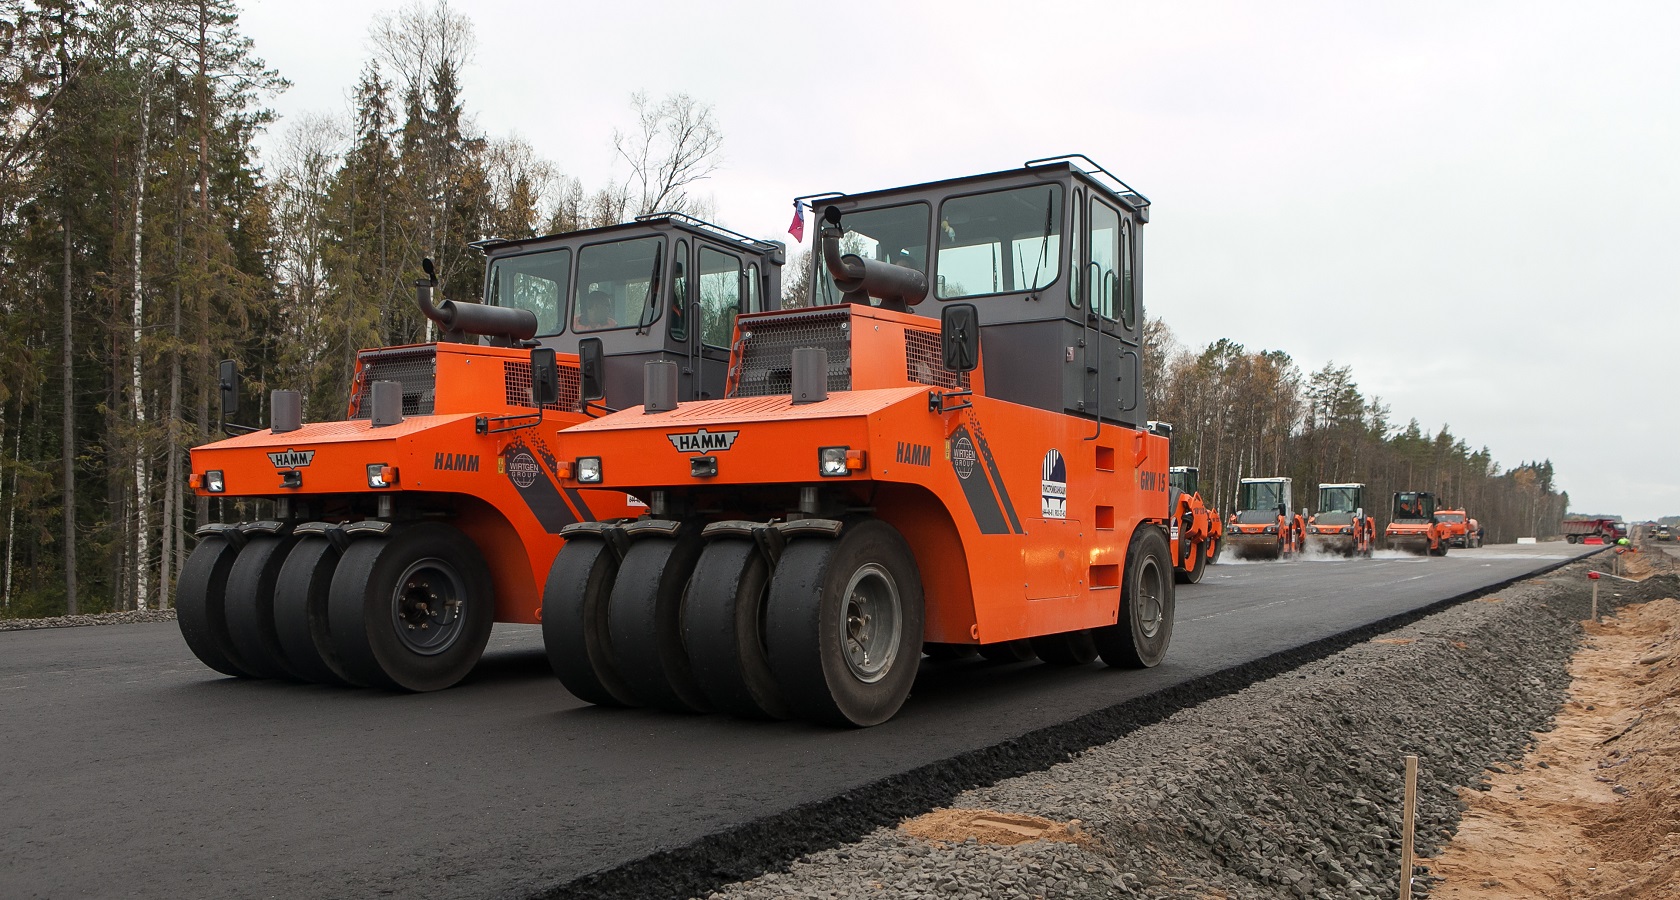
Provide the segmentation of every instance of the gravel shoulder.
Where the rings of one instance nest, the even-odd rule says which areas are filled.
[[[780,870],[724,887],[708,896],[736,900],[795,897],[1170,898],[1389,898],[1398,896],[1403,760],[1408,753],[1420,757],[1417,839],[1419,856],[1434,856],[1453,835],[1466,805],[1460,787],[1487,790],[1490,765],[1522,758],[1564,703],[1591,596],[1585,571],[1604,564],[1589,559],[1460,604],[1297,669],[1185,710],[1040,771],[961,793],[947,809],[800,859]],[[1620,583],[1600,595],[1605,608],[1677,595],[1676,577],[1662,574],[1637,585]],[[1437,880],[1419,865],[1414,895],[1425,896]]]
[[[96,614],[38,618],[0,619],[0,632],[52,628],[129,624],[176,620],[175,609],[163,610],[135,610]]]

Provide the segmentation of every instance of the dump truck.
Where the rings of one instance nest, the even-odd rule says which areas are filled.
[[[1240,559],[1287,559],[1295,557],[1304,548],[1305,516],[1292,510],[1292,480],[1286,477],[1240,478],[1235,510],[1229,518],[1224,539]]]
[[[1224,532],[1223,523],[1217,511],[1207,506],[1199,492],[1199,469],[1191,466],[1174,466],[1169,468],[1170,499],[1169,538],[1172,548],[1176,580],[1180,583],[1199,583],[1207,565],[1216,562],[1221,552]]]
[[[1317,486],[1319,491],[1317,512],[1308,518],[1305,526],[1307,547],[1321,553],[1345,556],[1371,558],[1376,540],[1375,518],[1365,512],[1363,500],[1364,483],[1322,483]]]
[[[1479,523],[1468,515],[1467,510],[1462,508],[1443,508],[1436,511],[1436,518],[1442,527],[1443,539],[1449,547],[1467,549],[1479,546]]]
[[[1447,548],[1443,526],[1437,521],[1436,496],[1430,492],[1405,491],[1393,493],[1392,500],[1391,519],[1385,530],[1385,540],[1389,548],[1416,554],[1446,556]]]
[[[1085,157],[1060,157],[1001,172],[858,194],[823,195],[810,307],[741,316],[735,326],[728,391],[722,399],[678,403],[671,395],[672,366],[649,363],[643,404],[571,428],[565,434],[573,459],[564,485],[622,490],[647,503],[647,514],[629,523],[579,523],[566,529],[544,592],[543,633],[550,662],[565,688],[590,703],[870,726],[895,716],[911,688],[925,648],[982,648],[1012,659],[1023,645],[1049,664],[1149,667],[1164,659],[1173,629],[1175,583],[1168,539],[1168,439],[1149,428],[1143,388],[1140,229],[1148,219],[1149,200]]]
[[[580,394],[613,406],[640,403],[642,362],[656,358],[680,367],[674,395],[695,399],[722,395],[728,374],[728,337],[736,313],[762,311],[767,298],[779,298],[783,248],[684,216],[660,213],[626,224],[524,240],[488,240],[475,245],[487,258],[482,303],[436,298],[432,276],[416,285],[416,303],[440,334],[438,341],[360,351],[343,420],[305,424],[296,392],[274,391],[271,423],[192,450],[190,485],[221,511],[256,510],[249,518],[206,524],[178,582],[176,607],[183,638],[202,662],[221,674],[424,691],[453,686],[477,664],[494,622],[538,623],[544,582],[569,524],[634,517],[642,510],[636,498],[563,480],[559,468],[572,458],[561,431],[603,410],[599,402],[586,409]],[[223,363],[224,411],[237,414],[238,372]],[[590,358],[590,384],[583,384],[578,353]]]
[[[1568,543],[1583,543],[1595,537],[1605,544],[1612,544],[1627,534],[1626,525],[1618,519],[1605,517],[1574,517],[1564,519],[1561,524],[1561,531]]]

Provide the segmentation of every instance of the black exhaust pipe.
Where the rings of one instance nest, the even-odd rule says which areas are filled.
[[[446,300],[434,303],[433,296],[437,281],[433,261],[429,258],[422,260],[428,279],[415,282],[417,306],[425,316],[439,325],[445,333],[444,340],[460,342],[466,334],[489,336],[495,345],[512,346],[535,336],[538,324],[535,314],[528,310]]]
[[[868,298],[872,296],[880,300],[882,307],[902,311],[926,298],[928,291],[927,277],[922,271],[840,252],[842,233],[838,208],[831,206],[825,209],[820,238],[824,263],[847,302],[868,305]]]

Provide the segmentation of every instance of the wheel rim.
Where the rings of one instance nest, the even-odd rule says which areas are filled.
[[[861,682],[872,683],[884,677],[895,659],[902,629],[902,606],[898,588],[890,573],[878,563],[868,563],[855,571],[847,584],[840,608],[840,631],[842,654],[852,674]]]
[[[452,565],[438,558],[426,558],[410,564],[394,585],[390,603],[393,629],[404,646],[417,654],[429,656],[445,652],[454,644],[464,630],[463,608],[467,600],[461,577]]]
[[[1156,559],[1152,555],[1144,559],[1140,567],[1133,603],[1137,616],[1137,628],[1143,637],[1152,639],[1161,629],[1163,617],[1163,600],[1164,588],[1161,582],[1161,569]]]

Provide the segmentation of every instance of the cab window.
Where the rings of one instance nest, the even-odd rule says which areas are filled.
[[[573,320],[575,330],[585,332],[637,326],[644,327],[658,317],[658,289],[664,257],[664,240],[657,236],[586,246],[578,252],[576,292],[577,302]]]
[[[1044,184],[955,198],[943,202],[940,217],[937,293],[941,299],[1036,291],[1054,282],[1059,274],[1062,187],[1057,184]]]
[[[846,213],[842,220],[841,251],[868,259],[910,267],[926,273],[930,209],[922,202],[898,206]],[[842,302],[843,298],[826,266],[820,263],[820,249],[813,254],[815,278],[814,305],[830,305]]]
[[[763,301],[761,296],[759,267],[755,262],[747,266],[747,300],[746,311],[751,312],[760,312],[764,311]]]
[[[1090,289],[1092,309],[1110,320],[1116,318],[1116,304],[1119,298],[1122,263],[1122,218],[1116,209],[1094,198],[1091,205],[1090,226],[1091,282]]]
[[[688,336],[688,307],[689,298],[687,272],[688,246],[686,241],[679,240],[676,245],[672,269],[671,317],[669,327],[670,336],[677,341],[686,341]]]
[[[489,305],[530,310],[536,317],[538,323],[537,334],[543,336],[557,335],[562,331],[564,296],[571,264],[571,250],[564,248],[498,259],[491,266],[487,282],[485,302]]]
[[[699,306],[701,317],[701,338],[706,344],[718,347],[729,347],[732,338],[735,318],[740,309],[742,272],[740,258],[706,247],[699,249]]]
[[[1085,304],[1080,290],[1084,280],[1085,267],[1082,258],[1081,192],[1076,192],[1075,201],[1072,205],[1072,219],[1070,235],[1070,265],[1068,295],[1070,306],[1077,309]]]

